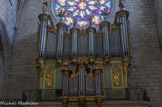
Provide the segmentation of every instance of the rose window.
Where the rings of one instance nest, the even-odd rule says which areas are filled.
[[[72,27],[74,20],[73,20],[75,17],[77,25],[80,27],[86,27],[89,23],[90,18],[91,20],[93,25],[97,25],[101,23],[101,21],[103,21],[105,17],[103,15],[103,11],[105,15],[105,11],[106,12],[108,16],[111,10],[111,0],[56,0],[55,3],[54,12],[55,10],[55,14],[59,20],[60,16],[59,18],[59,12],[61,11],[65,11],[65,15],[64,20],[66,25],[70,27]]]

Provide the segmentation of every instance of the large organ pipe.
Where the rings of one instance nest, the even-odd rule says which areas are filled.
[[[63,23],[58,23],[57,26],[58,31],[57,44],[57,57],[62,57],[63,55],[63,50],[64,38],[65,24]]]
[[[122,52],[123,56],[129,56],[130,54],[129,45],[128,28],[127,20],[128,20],[129,13],[125,8],[122,0],[121,0],[119,5],[120,7],[120,11],[117,12],[116,21],[116,22],[120,22],[121,23],[120,26],[120,32],[121,38]]]
[[[39,53],[38,57],[40,58],[44,58],[45,56],[46,43],[47,35],[47,26],[46,28],[48,21],[48,19],[49,15],[45,13],[39,15],[40,23],[40,33],[39,46]]]
[[[110,42],[109,31],[110,23],[106,21],[104,21],[100,24],[100,28],[102,31],[103,36],[102,34],[103,40],[103,49],[104,55],[105,57],[109,57],[110,55],[110,45],[109,40]]]
[[[121,36],[122,42],[123,56],[129,56],[129,45],[128,34],[127,25],[127,21],[126,16],[121,16],[120,19],[121,24],[120,27]]]
[[[89,56],[94,56],[94,34],[96,30],[96,29],[92,27],[88,27],[90,28],[87,28],[88,36],[88,43],[89,47],[88,45],[89,52]]]
[[[72,46],[72,57],[76,57],[77,56],[77,52],[78,42],[77,44],[78,40],[77,37],[78,39],[77,33],[78,35],[78,29],[77,28],[73,28],[71,29],[72,39],[72,44],[71,42]]]

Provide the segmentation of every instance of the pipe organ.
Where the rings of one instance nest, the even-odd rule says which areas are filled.
[[[57,29],[53,24],[49,25],[48,22],[51,17],[45,12],[39,15],[40,22],[39,27],[38,43],[37,62],[37,66],[39,71],[40,81],[39,88],[43,89],[42,94],[42,99],[47,100],[52,100],[57,93],[63,94],[60,98],[65,106],[69,101],[78,101],[82,102],[91,101],[96,101],[99,105],[104,99],[104,89],[108,88],[112,88],[112,93],[109,95],[116,99],[121,98],[125,98],[125,88],[127,88],[127,75],[130,67],[131,61],[131,54],[129,36],[129,27],[128,20],[129,12],[125,8],[121,1],[120,3],[120,10],[116,14],[114,24],[109,25],[111,23],[105,20],[101,22],[98,29],[91,26],[91,21],[88,28],[84,29],[84,28],[80,29],[76,27],[76,23],[74,23],[72,28],[69,30],[63,20],[64,14],[63,10],[60,13],[61,18],[59,23],[56,25]],[[61,88],[61,91],[57,90]]]

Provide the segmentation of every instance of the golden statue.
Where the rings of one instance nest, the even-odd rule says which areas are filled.
[[[123,0],[119,0],[119,6],[120,8],[124,8],[125,6],[124,5],[124,1]]]
[[[42,7],[44,13],[45,11],[46,13],[48,5],[47,1],[43,0],[43,9]]]

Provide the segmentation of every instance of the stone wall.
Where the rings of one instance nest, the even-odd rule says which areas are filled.
[[[152,2],[151,0],[127,0],[126,5],[126,6],[130,12],[130,18],[129,16],[130,22],[130,32],[132,48],[133,56],[132,65],[132,69],[129,73],[129,86],[132,87],[137,87],[137,83],[139,87],[144,88],[146,89],[152,103],[153,107],[161,107],[160,101],[162,96],[161,93],[161,88],[162,78],[161,80],[162,74],[162,56],[161,56],[157,30],[156,19],[154,13]]]
[[[4,57],[3,60],[4,66],[2,70],[0,71],[9,71],[9,67],[8,64],[11,51],[13,43],[14,33],[15,32],[14,28],[16,20],[16,14],[17,4],[17,0],[16,0],[9,2],[9,0],[1,0],[0,3],[0,9],[1,7],[0,16],[0,37],[2,41],[0,42],[2,42],[3,56]]]
[[[158,29],[159,37],[161,51],[162,53],[162,1],[160,0],[153,0],[155,14],[157,21],[156,21]],[[161,79],[160,77],[160,80],[161,84],[160,87],[160,91],[161,93],[159,93],[161,97],[162,100],[162,79],[162,78]],[[162,76],[158,75],[161,77]],[[162,106],[162,101],[161,104]]]
[[[4,87],[4,81],[7,80],[9,79],[7,78],[4,80],[4,71],[9,71],[9,69],[10,55],[13,42],[14,34],[15,30],[14,32],[14,27],[16,19],[16,12],[17,4],[17,0],[11,0],[11,4],[9,1],[10,0],[0,0],[0,40],[1,38],[0,42],[2,46],[0,47],[2,47],[0,51],[0,68],[1,66],[0,71],[0,95],[2,98],[4,96],[1,96],[1,93],[3,93],[2,89],[3,90],[4,90],[3,85]]]
[[[4,57],[3,60],[4,66],[3,68],[5,69],[1,69],[0,73],[1,71],[5,72],[3,71],[9,71],[10,69],[9,70],[10,66],[9,68],[10,57],[11,53],[14,40],[14,35],[16,28],[16,23],[19,21],[17,20],[20,13],[21,13],[21,9],[23,4],[25,0],[1,0],[0,3],[1,10],[0,13],[0,36],[1,40],[0,42],[2,42],[2,50],[3,55],[0,55]]]
[[[161,52],[162,50],[162,1],[160,0],[153,0],[154,8],[155,13],[157,21],[156,20],[157,23],[159,35],[160,42],[161,48]]]
[[[2,0],[0,2],[1,11],[0,12],[0,17],[3,21],[5,23],[7,32],[8,34],[9,41],[12,45],[13,41],[14,35],[14,30],[16,19],[17,2],[17,0],[10,0],[12,2],[9,2],[9,0]]]
[[[162,77],[162,57],[160,51],[157,28],[156,23],[156,19],[154,13],[153,7],[151,4],[150,0],[126,0],[126,7],[130,13],[130,18],[129,16],[130,24],[130,32],[133,57],[131,69],[129,73],[129,87],[137,87],[137,83],[139,87],[147,89],[148,95],[152,103],[153,107],[160,107],[160,103],[162,88],[161,89]],[[39,0],[26,0],[20,16],[18,25],[17,30],[15,34],[13,50],[12,57],[11,71],[6,73],[3,79],[3,86],[1,89],[3,93],[0,97],[3,97],[4,99],[13,98],[21,98],[22,91],[28,89],[34,89],[38,88],[38,78],[35,65],[36,46],[37,42],[37,33],[38,25],[39,19],[38,21],[38,16],[41,12],[42,4]],[[113,10],[112,17],[116,13]],[[49,14],[52,14],[50,8],[49,9]],[[119,6],[117,1],[115,6]],[[52,0],[48,0],[49,3]]]
[[[26,0],[22,9],[22,12],[19,18],[16,33],[15,31],[14,43],[12,51],[11,67],[11,71],[5,73],[2,82],[3,82],[3,86],[1,88],[2,96],[0,96],[1,97],[4,99],[10,99],[17,98],[21,98],[22,92],[23,90],[28,89],[33,89],[38,88],[36,68],[35,67],[35,62],[37,35],[38,24],[39,20],[38,19],[38,15],[40,14],[42,6],[40,0]]]

